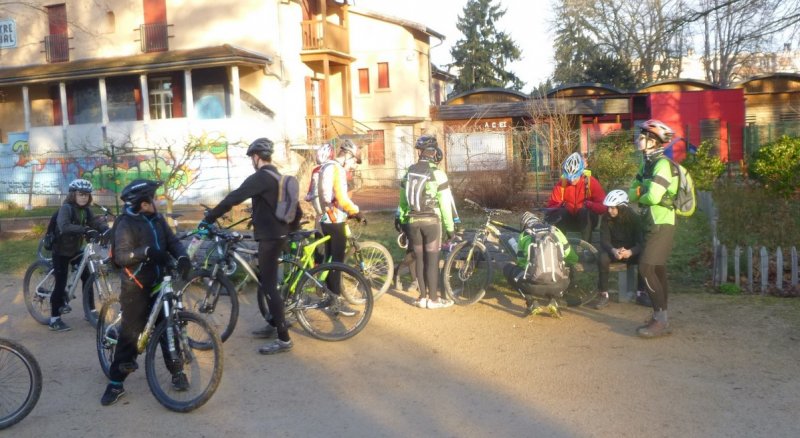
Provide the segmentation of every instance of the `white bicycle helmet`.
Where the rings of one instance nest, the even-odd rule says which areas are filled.
[[[327,143],[325,143],[317,149],[316,154],[316,163],[321,164],[327,161],[333,157],[333,149],[331,145]]]
[[[675,133],[674,130],[659,120],[651,119],[644,122],[640,123],[639,127],[643,133],[650,133],[662,143],[668,143],[673,137]]]
[[[569,180],[574,180],[578,178],[583,174],[584,168],[584,162],[582,157],[580,153],[574,152],[565,159],[562,165],[562,173],[565,178]]]
[[[607,207],[617,207],[620,205],[628,205],[629,201],[629,197],[625,191],[617,189],[609,192],[604,199],[603,204]]]
[[[73,192],[77,191],[83,193],[92,193],[93,189],[93,185],[90,181],[83,179],[74,179],[69,185],[69,192]]]

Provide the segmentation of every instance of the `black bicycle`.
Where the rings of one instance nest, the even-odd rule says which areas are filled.
[[[0,338],[0,430],[8,428],[21,421],[33,410],[41,395],[43,381],[40,367],[34,356],[22,345],[8,339]]]

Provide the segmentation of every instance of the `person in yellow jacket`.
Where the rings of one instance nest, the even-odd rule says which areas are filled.
[[[644,161],[632,184],[628,194],[631,202],[636,202],[646,210],[643,222],[646,230],[644,248],[639,260],[639,268],[646,290],[652,301],[653,315],[646,324],[637,329],[638,335],[645,338],[653,338],[671,334],[667,313],[668,289],[666,265],[672,250],[675,233],[675,216],[672,200],[678,191],[679,179],[673,172],[671,163],[663,156],[665,147],[673,138],[675,132],[661,121],[652,119],[639,124],[640,132],[637,148],[644,154]]]
[[[435,136],[423,135],[416,140],[415,147],[419,152],[419,161],[409,167],[401,183],[400,200],[397,211],[397,223],[407,225],[409,244],[413,249],[415,256],[415,267],[420,295],[419,299],[414,302],[416,307],[434,309],[449,307],[454,304],[438,289],[439,275],[439,255],[441,247],[442,227],[450,240],[453,235],[455,227],[453,216],[453,199],[446,174],[438,168],[438,164],[444,158]]]
[[[335,158],[329,160],[322,164],[319,172],[318,191],[318,199],[322,213],[320,220],[321,233],[331,238],[325,244],[325,259],[336,262],[344,262],[347,240],[347,219],[353,217],[360,221],[365,220],[358,207],[349,196],[348,191],[347,174],[361,163],[359,149],[350,139],[338,140],[339,145]],[[326,280],[328,285],[335,294],[340,294],[340,276],[339,272],[334,272]],[[339,313],[346,316],[356,315],[352,310],[342,308]]]

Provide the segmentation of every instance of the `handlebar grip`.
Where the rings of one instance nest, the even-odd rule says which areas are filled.
[[[508,210],[502,209],[496,209],[495,212],[501,214],[512,214],[512,212]]]
[[[480,205],[473,201],[468,198],[464,198],[464,202],[466,202],[466,203],[476,207],[480,207]]]

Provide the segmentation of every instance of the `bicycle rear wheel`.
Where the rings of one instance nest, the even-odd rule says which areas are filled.
[[[119,300],[115,297],[104,302],[98,314],[98,322],[96,326],[96,345],[99,361],[102,369],[106,377],[110,378],[110,366],[113,361],[116,347],[121,328],[121,306]]]
[[[103,272],[92,274],[83,285],[83,304],[84,314],[87,320],[93,327],[97,327],[98,315],[98,306],[102,307],[104,301],[118,296],[121,290],[121,281],[119,277],[116,273]],[[110,290],[105,290],[105,285],[106,281]],[[101,295],[100,290],[105,292]],[[105,269],[105,267],[100,267],[100,269]]]
[[[193,312],[202,317],[218,332],[222,341],[226,341],[232,334],[237,324],[239,311],[238,295],[234,286],[226,276],[220,274],[213,278],[208,270],[200,270],[192,273],[182,291],[184,305],[187,310]]]
[[[365,328],[371,316],[374,301],[369,283],[356,269],[341,263],[325,263],[317,266],[305,272],[299,281],[295,292],[288,300],[287,309],[294,312],[300,325],[313,337],[327,341],[340,341],[353,337]],[[336,273],[340,276],[339,284],[330,286],[339,288],[341,295],[335,295],[327,283],[331,282]]]
[[[222,342],[218,335],[202,317],[191,312],[178,312],[173,326],[167,319],[159,323],[146,347],[145,367],[148,385],[156,399],[165,407],[176,412],[189,412],[205,404],[214,394],[219,384],[223,370]],[[173,362],[163,347],[167,345],[167,330],[176,329],[174,333],[175,356],[177,360]],[[187,388],[176,387],[173,379],[177,372],[182,372],[186,376]]]
[[[481,300],[485,294],[488,285],[493,276],[491,261],[483,244],[476,241],[474,247],[471,241],[464,241],[454,247],[446,259],[443,270],[443,279],[444,289],[448,296],[456,303],[462,305],[471,305]]]
[[[48,324],[50,319],[51,311],[51,307],[50,298],[55,286],[55,279],[51,263],[39,260],[30,265],[25,274],[23,282],[23,293],[26,306],[29,312],[34,319],[41,324]]]
[[[35,406],[41,394],[42,386],[42,376],[40,367],[34,356],[22,345],[8,339],[0,339],[0,430],[10,427],[25,418]]]
[[[384,246],[377,242],[368,241],[359,243],[361,266],[356,266],[370,283],[373,294],[375,300],[379,299],[392,285],[394,274],[394,262],[390,253]],[[355,254],[351,260],[356,263]]]
[[[575,238],[570,238],[569,243],[572,249],[578,256],[579,262],[574,266],[570,267],[570,282],[569,286],[563,295],[568,306],[582,306],[592,301],[596,296],[598,292],[597,286],[598,278],[598,251],[593,245],[583,240]]]

